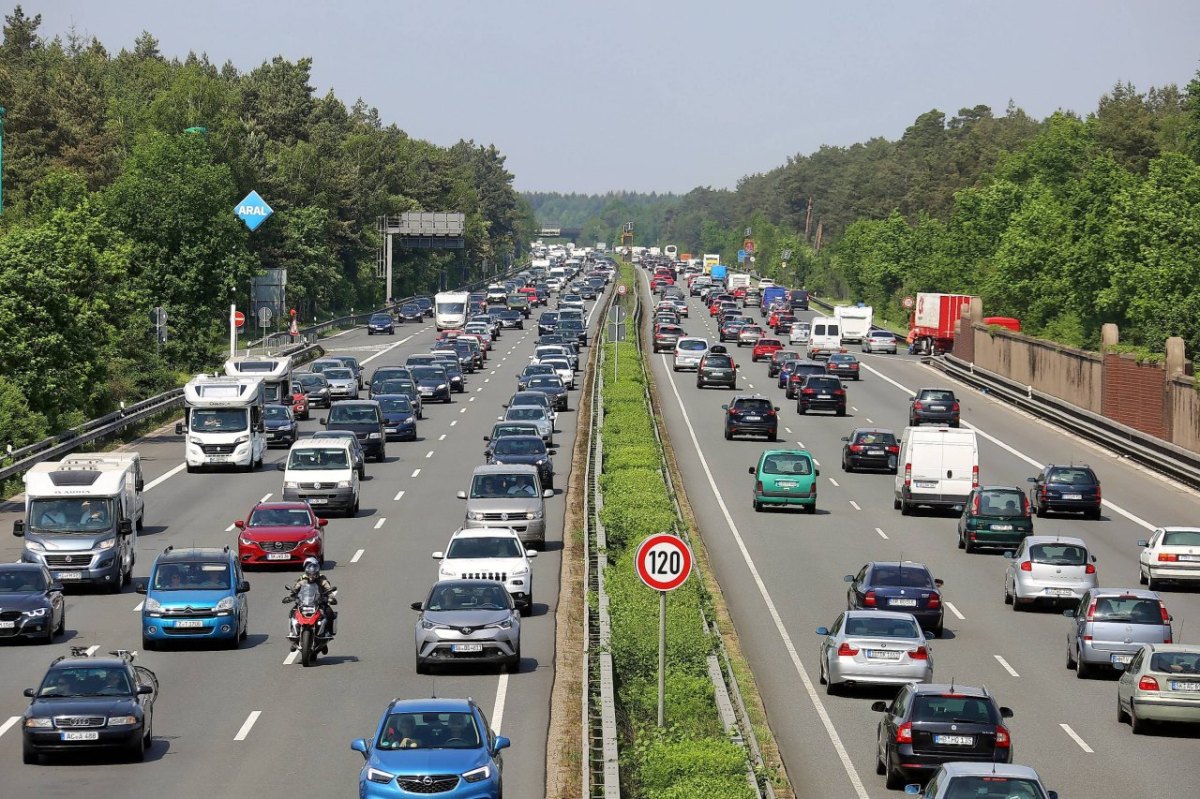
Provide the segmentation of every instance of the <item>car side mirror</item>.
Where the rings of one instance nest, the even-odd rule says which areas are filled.
[[[444,559],[444,551],[436,551],[431,554],[432,559],[436,560],[440,560]]]
[[[1011,560],[1015,559],[1015,551],[1006,551],[1002,554],[1004,558]]]
[[[497,736],[495,742],[493,751],[498,752],[503,749],[509,748],[511,745],[510,739],[504,736]]]
[[[756,467],[752,466],[748,468],[748,474],[753,475],[757,474],[756,473]]]
[[[131,520],[127,519],[121,519],[118,524],[118,535],[125,536],[132,534],[133,530],[133,524]]]
[[[1070,618],[1076,618],[1076,609],[1066,609],[1062,611],[1064,616]]]
[[[554,492],[553,489],[544,489],[542,493],[542,498],[550,498],[554,496]]]
[[[146,583],[140,583],[135,586],[135,593],[142,594],[147,594],[148,589]]]
[[[181,435],[185,433],[186,428],[183,422],[178,422],[175,426],[175,432],[177,435]]]
[[[1093,555],[1090,555],[1090,561],[1093,563],[1097,562],[1097,556]]]
[[[824,636],[828,636],[830,634],[828,628],[823,626],[821,626],[815,629],[816,634]]]
[[[774,406],[774,411],[778,412],[780,411],[780,407],[778,406]]]
[[[886,701],[875,701],[871,706],[871,710],[877,712],[887,712],[888,706]]]
[[[286,471],[286,462],[281,462],[276,465],[276,470],[279,471]]]
[[[1137,542],[1137,546],[1145,548],[1149,545],[1147,539],[1139,539]]]
[[[249,581],[243,580],[238,583],[237,589],[237,593],[248,593],[250,590],[250,586]]]
[[[1003,718],[1012,718],[1014,714],[1012,709],[1007,707],[1000,707],[1000,713]]]
[[[854,581],[854,579],[853,575],[845,575],[843,578],[844,582],[850,583]]]
[[[489,435],[485,435],[484,437],[483,435],[483,440],[486,442],[490,442],[491,438]]]
[[[904,794],[909,795],[916,796],[920,794],[921,788],[921,784],[909,784],[904,786]]]
[[[1038,478],[1034,477],[1028,477],[1027,479],[1026,477],[1026,482],[1032,483],[1036,483]]]
[[[24,520],[15,520],[13,523],[13,535],[17,537],[23,537],[25,532],[25,524]]]
[[[814,475],[816,476],[820,476],[821,472],[819,467],[815,467],[817,468],[814,468]]]
[[[934,585],[940,588],[940,587],[944,586],[944,580],[940,579],[934,579]]]
[[[367,740],[362,738],[352,740],[350,746],[351,750],[359,752],[363,755],[364,760],[368,758],[369,754],[369,746]]]
[[[135,489],[138,493],[144,491],[144,478],[138,478],[135,483]]]
[[[23,694],[25,697],[34,698],[36,693],[34,688],[27,688],[23,690]]]
[[[322,426],[327,426],[328,422],[328,417],[324,417],[319,420],[319,424]]]
[[[155,692],[153,686],[149,685],[139,685],[136,694],[139,695],[151,695]]]
[[[1048,799],[1059,799],[1057,791],[1051,790],[1047,790]]]
[[[530,559],[536,558],[538,555],[538,550],[526,549],[525,552],[526,557]]]
[[[423,608],[423,603],[419,601],[415,602],[412,602],[410,606],[412,610],[421,611]]]
[[[952,506],[955,513],[960,513],[964,510],[965,506],[961,504],[956,504]]]
[[[238,520],[234,522],[235,528],[240,529],[244,529],[246,524],[244,520]]]
[[[456,497],[459,499],[463,499],[463,500],[467,499],[467,496],[465,491],[459,490],[461,491],[456,492]]]
[[[729,406],[726,404],[722,404],[724,405],[721,405],[722,410],[728,410]]]

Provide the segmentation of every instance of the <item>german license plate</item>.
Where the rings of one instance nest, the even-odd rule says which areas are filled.
[[[268,553],[267,558],[268,560],[277,561],[289,560],[291,557],[290,553]]]
[[[1200,692],[1200,682],[1191,682],[1171,681],[1170,684],[1171,690],[1175,691]]]
[[[941,745],[966,746],[971,746],[975,743],[973,736],[957,735],[946,735],[934,734],[934,743]]]
[[[867,454],[874,456],[881,456],[885,454],[884,450],[878,449],[871,449],[873,450],[868,450]]]
[[[1062,496],[1064,500],[1082,500],[1082,495],[1077,493],[1064,493]]]
[[[232,459],[230,455],[210,455],[209,458],[211,462],[216,463],[223,463],[228,462]]]
[[[1200,562],[1200,555],[1182,554],[1177,556],[1178,561],[1185,562]]]
[[[82,579],[82,572],[55,572],[55,578],[59,580],[78,580]]]
[[[820,399],[830,399],[832,395],[828,394],[819,394],[818,397]]]
[[[311,498],[308,500],[309,504],[318,505],[328,504],[328,499],[321,497],[317,497],[315,498]]]
[[[996,531],[1013,531],[1013,524],[991,524],[991,530]]]
[[[99,739],[99,731],[65,731],[61,733],[61,740],[66,741],[95,741]]]
[[[900,660],[901,652],[897,650],[869,649],[865,651],[869,659],[888,660]]]
[[[931,405],[929,410],[936,411],[944,411],[946,406],[941,405]]]
[[[1133,654],[1115,654],[1111,656],[1111,664],[1129,664],[1133,658]]]
[[[913,598],[893,598],[889,600],[889,605],[893,606],[910,607],[915,607],[917,603],[917,600]]]
[[[390,433],[394,433],[398,432],[398,428],[396,427],[385,427],[385,432]]]
[[[761,421],[761,417],[759,416],[746,416],[745,419],[747,421]]]
[[[937,487],[937,481],[925,481],[917,480],[914,485],[918,488],[932,489]]]
[[[0,629],[13,629],[16,625],[16,621],[0,621]]]
[[[1056,597],[1072,597],[1073,593],[1071,589],[1063,588],[1049,588],[1045,590],[1048,595]]]
[[[200,620],[176,620],[174,626],[177,628],[201,628],[204,623]]]
[[[776,484],[779,488],[788,489],[796,488],[798,486],[798,482],[794,481],[784,481],[780,480]]]
[[[456,653],[469,653],[482,652],[483,648],[483,644],[454,644],[452,647],[452,651]]]

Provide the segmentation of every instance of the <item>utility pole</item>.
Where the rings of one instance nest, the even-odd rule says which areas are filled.
[[[3,211],[3,136],[4,122],[6,111],[6,107],[0,106],[0,215]]]

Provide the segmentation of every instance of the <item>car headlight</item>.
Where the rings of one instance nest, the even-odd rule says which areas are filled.
[[[367,779],[372,782],[380,784],[386,784],[391,782],[395,778],[393,774],[372,767],[367,768]]]
[[[26,729],[44,729],[53,727],[52,719],[48,718],[30,718],[25,720],[24,725]]]
[[[124,715],[122,716],[113,716],[108,718],[108,726],[133,726],[139,723],[138,717],[131,715]]]
[[[252,546],[255,542],[251,539],[244,537],[239,537],[239,543],[243,546]]]
[[[26,549],[30,551],[38,552],[42,552],[46,551],[44,546],[40,543],[34,541],[26,540],[25,545]]]
[[[466,515],[468,520],[480,520],[484,514],[474,511],[468,511]]]
[[[491,625],[488,625],[489,627],[498,629],[507,630],[512,628],[513,624],[511,617],[510,619],[506,619]]]
[[[422,628],[426,630],[441,629],[446,629],[447,625],[440,624],[423,618],[420,623]]]
[[[191,436],[188,440],[190,444],[198,445],[202,445],[202,439],[195,436]]]
[[[511,572],[513,576],[524,576],[529,574],[530,570],[529,566],[523,566],[515,569]]]
[[[377,432],[373,432],[369,434],[369,439],[379,439],[381,435]]]
[[[249,442],[249,436],[240,436],[233,442],[235,446]]]
[[[231,596],[228,596],[221,599],[215,606],[215,610],[219,612],[224,611],[231,611],[235,608],[236,598]]]
[[[299,483],[294,481],[284,481],[284,489],[299,489]]]
[[[463,780],[471,783],[483,781],[490,778],[490,765],[485,765],[467,772],[462,775]]]
[[[338,488],[351,488],[352,486],[351,481],[339,481],[336,486]]]
[[[539,510],[538,511],[534,511],[526,513],[526,518],[529,520],[533,520],[542,518],[543,512]]]
[[[100,542],[97,546],[98,550],[105,550],[113,548],[115,544],[115,539],[107,539]]]
[[[44,608],[39,608],[23,611],[23,615],[32,618],[36,618],[45,616],[49,608]]]
[[[304,540],[302,544],[311,545],[318,543],[320,539],[320,535],[315,535]]]
[[[144,602],[143,610],[147,612],[157,612],[161,611],[161,604],[159,600],[148,596]]]

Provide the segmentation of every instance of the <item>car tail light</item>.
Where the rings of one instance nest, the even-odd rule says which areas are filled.
[[[875,607],[877,603],[875,594],[874,590],[868,590],[864,596],[864,605],[870,607]]]
[[[765,412],[766,417],[767,416],[776,416],[776,412],[773,408]]]
[[[913,405],[914,410],[918,411],[923,410],[923,406],[921,400],[920,402],[919,400],[914,402],[914,407]]]
[[[980,497],[977,493],[972,500],[972,505],[971,510],[973,514],[978,514],[980,511]]]
[[[906,463],[904,470],[904,483],[905,487],[909,487],[911,485],[912,471],[911,463]]]
[[[1164,604],[1160,603],[1160,609],[1162,621],[1165,624],[1169,623],[1172,620]]]
[[[1025,561],[1020,564],[1020,570],[1027,572],[1032,572],[1032,561]]]
[[[979,468],[977,464],[972,467],[972,487],[979,487]]]
[[[910,659],[917,660],[928,660],[928,649],[924,646],[918,646],[917,648],[908,652]]]
[[[808,388],[806,388],[801,391],[805,395],[813,395],[816,393],[814,389]]]
[[[844,642],[838,647],[837,654],[840,657],[849,657],[858,654],[859,650],[851,647],[848,643]]]
[[[850,451],[856,453],[863,451],[865,448],[865,446],[857,444],[852,444],[848,446]]]
[[[1011,741],[1009,731],[1002,725],[996,725],[995,736],[995,748],[1000,749],[1007,749],[1011,747]]]
[[[1138,685],[1138,689],[1144,691],[1159,691],[1159,686],[1157,680],[1151,676],[1144,676],[1140,678]]]
[[[844,396],[845,394],[845,390],[843,389],[837,389],[832,393],[836,396]]]
[[[896,743],[912,743],[912,726],[910,722],[905,722],[898,727],[896,733]]]
[[[956,413],[960,411],[960,405],[958,401],[953,402],[951,407],[951,411]]]
[[[1091,621],[1094,619],[1094,615],[1096,608],[1096,602],[1093,600],[1089,605],[1086,612],[1084,617],[1086,621]]]
[[[1177,562],[1178,559],[1176,554],[1172,553],[1162,553],[1160,552],[1157,557],[1158,561],[1163,562]]]
[[[898,454],[900,449],[899,445],[891,445],[886,447],[886,451],[890,454]]]
[[[1096,574],[1096,568],[1094,564],[1088,563],[1085,567],[1085,574]]]
[[[941,605],[940,595],[936,593],[933,593],[928,596],[927,609],[939,609]]]
[[[763,493],[763,485],[761,481],[756,481],[755,490],[759,494]]]
[[[1102,496],[1101,488],[1098,484],[1096,487],[1096,498],[1097,502],[1101,502]]]

